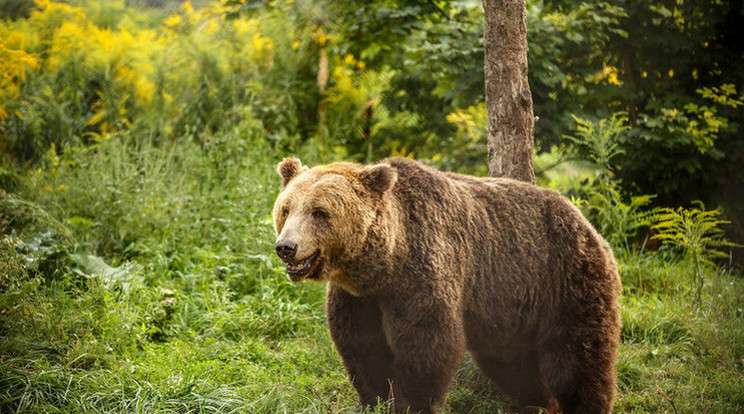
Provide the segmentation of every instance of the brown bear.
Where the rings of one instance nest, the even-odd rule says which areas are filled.
[[[327,316],[329,331],[363,407],[392,399],[396,411],[432,413],[443,398],[467,348],[481,371],[512,399],[518,412],[536,412],[541,409],[571,414],[610,413],[616,384],[614,367],[620,334],[619,294],[622,287],[611,249],[575,206],[557,192],[506,178],[482,178],[442,172],[408,159],[390,159],[368,166],[345,162],[306,168],[295,158],[285,159],[277,166],[284,185],[273,206],[277,254],[285,263],[290,280],[327,280]]]

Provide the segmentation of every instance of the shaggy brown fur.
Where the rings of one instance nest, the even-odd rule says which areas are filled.
[[[307,169],[296,159],[286,159],[278,166],[284,185],[274,209],[278,253],[286,263],[291,280],[328,280],[327,311],[329,330],[363,406],[393,397],[396,411],[431,413],[442,399],[467,348],[482,371],[525,412],[538,406],[565,413],[611,413],[615,382],[614,365],[619,342],[620,316],[618,301],[620,281],[610,247],[569,201],[556,192],[508,179],[480,178],[440,172],[408,159],[390,159],[373,166],[339,163]]]

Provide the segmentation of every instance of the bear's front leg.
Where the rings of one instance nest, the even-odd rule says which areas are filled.
[[[395,298],[382,305],[383,319],[383,328],[395,358],[392,382],[395,412],[426,413],[434,413],[436,407],[443,399],[464,353],[465,344],[463,328],[458,311],[444,303],[440,303],[428,295],[421,295],[426,297],[402,299]]]
[[[382,329],[382,318],[380,309],[375,299],[362,297],[356,297],[330,282],[327,293],[327,319],[330,333],[337,351],[340,355],[353,386],[358,394],[361,407],[375,405],[379,400],[384,402],[390,398],[391,382],[394,357],[388,345]]]

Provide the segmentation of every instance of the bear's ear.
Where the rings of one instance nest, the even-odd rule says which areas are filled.
[[[300,160],[296,158],[291,157],[289,158],[285,158],[278,164],[277,169],[278,173],[282,178],[282,187],[286,187],[286,186],[291,180],[293,178],[301,172],[307,169],[306,167],[302,166]]]
[[[370,166],[363,169],[359,175],[359,179],[364,186],[370,191],[376,194],[381,195],[393,187],[397,180],[398,176],[397,172],[391,165],[384,163]]]

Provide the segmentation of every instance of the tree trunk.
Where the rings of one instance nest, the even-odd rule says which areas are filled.
[[[532,160],[534,140],[534,124],[533,105],[528,80],[526,25],[526,0],[483,0],[485,19],[484,45],[485,51],[485,95],[489,118],[488,133],[488,164],[491,177],[503,176],[533,183],[535,178]]]

